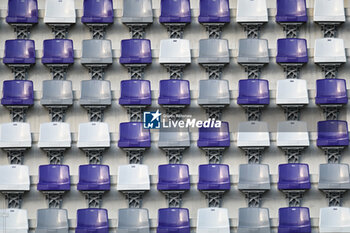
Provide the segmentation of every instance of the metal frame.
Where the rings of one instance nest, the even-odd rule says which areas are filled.
[[[281,148],[284,152],[287,157],[288,161],[288,163],[299,163],[300,161],[300,157],[302,153],[302,151],[306,148],[304,147],[295,147],[291,146],[289,147],[281,147]]]
[[[89,160],[89,164],[101,164],[101,161],[103,157],[103,153],[105,150],[105,148],[81,148],[85,153]]]
[[[28,149],[26,148],[3,148],[3,149],[7,154],[8,158],[10,162],[10,164],[16,164],[20,165],[23,164],[24,154],[24,152]]]
[[[183,37],[185,26],[186,28],[187,23],[163,23],[163,24],[167,29],[167,33],[168,31],[169,38],[174,39],[182,39]]]
[[[332,22],[334,23],[328,22],[315,22],[320,25],[321,29],[322,33],[323,31],[324,38],[335,38],[337,36],[337,32],[338,28],[343,22]]]
[[[106,192],[104,191],[82,191],[82,192],[85,196],[85,197],[88,202],[88,208],[101,208],[102,204],[102,195]]]
[[[142,163],[143,155],[146,149],[147,148],[121,148],[126,152],[126,156],[127,156],[129,160],[129,164],[140,164]]]
[[[258,190],[241,190],[245,195],[245,197],[247,201],[248,207],[254,207],[259,208],[261,205],[262,195],[267,191],[265,190],[260,191]]]
[[[206,155],[207,156],[209,160],[209,164],[220,164],[223,156],[223,152],[227,149],[224,147],[202,147],[201,149],[205,151]]]
[[[31,29],[33,26],[33,24],[17,23],[12,23],[10,24],[14,29],[15,34],[16,32],[16,38],[19,39],[29,39],[30,37]]]
[[[248,79],[259,79],[262,71],[262,68],[266,65],[264,64],[247,64],[243,63],[245,64],[240,64],[244,67],[246,74],[247,72]]]
[[[208,78],[211,79],[221,79],[224,67],[227,65],[225,64],[201,64],[205,69],[208,74]]]
[[[226,191],[226,190],[221,191],[221,190],[210,191],[208,190],[200,190],[204,195],[205,193],[206,198],[208,201],[208,207],[221,207],[222,203],[223,196]]]
[[[260,35],[260,33],[261,27],[265,24],[263,23],[256,23],[258,22],[249,23],[245,22],[247,23],[240,23],[242,27],[243,27],[245,32],[246,32],[247,38],[251,38],[258,39]]]
[[[347,190],[321,190],[326,194],[326,198],[328,198],[328,203],[329,207],[336,206],[342,206],[342,200],[343,196]]]
[[[248,163],[251,164],[260,164],[262,155],[265,149],[265,147],[241,147],[241,148],[245,153],[245,154],[248,158]]]
[[[69,69],[70,64],[47,64],[45,65],[49,68],[51,75],[52,73],[52,78],[55,80],[65,80],[67,75],[68,67]]]
[[[132,122],[142,122],[143,117],[143,113],[147,106],[142,106],[131,105],[127,106],[123,106],[127,109],[127,113],[129,116],[129,121]]]
[[[207,116],[207,118],[210,119],[219,120],[221,119],[223,110],[227,105],[200,105],[205,109]]]
[[[68,31],[71,25],[72,24],[61,24],[49,23],[48,25],[50,26],[55,37],[55,39],[66,39],[67,37]]]
[[[324,116],[326,120],[338,120],[339,114],[341,109],[343,105],[339,105],[333,104],[335,105],[320,105],[321,109],[322,108]]]
[[[188,106],[186,105],[162,105],[163,109],[164,107],[166,111],[167,116],[168,114],[168,119],[170,119],[174,121],[179,120],[182,118],[178,115],[181,115],[183,110],[184,109]]]
[[[125,196],[128,201],[129,208],[141,208],[142,206],[143,196],[146,191],[121,191]]]
[[[326,79],[333,79],[337,78],[338,72],[339,67],[343,64],[341,63],[329,63],[325,64],[318,64],[321,68],[324,73],[325,80]]]
[[[144,77],[145,68],[149,65],[145,64],[122,64],[128,69],[128,73],[130,74],[130,79],[142,80]]]
[[[187,64],[162,64],[166,67],[168,74],[169,72],[169,78],[172,79],[182,79],[184,74],[184,70]]]
[[[284,110],[286,120],[289,121],[299,121],[300,119],[300,115],[301,109],[305,106],[303,105],[280,105]]]
[[[86,109],[89,116],[90,122],[102,122],[103,120],[104,114],[104,110],[108,107],[103,105],[99,106],[95,105],[84,105],[83,107]]]
[[[105,72],[108,66],[108,64],[83,64],[88,70],[92,80],[104,80],[105,74]]]
[[[10,112],[11,117],[13,122],[25,122],[27,110],[28,110],[29,106],[5,106]]]
[[[146,31],[146,29],[149,25],[151,23],[124,23],[129,29],[130,34],[132,39],[144,39]]]
[[[260,121],[262,113],[262,109],[265,108],[265,105],[241,105],[245,110],[246,116],[248,121]]]
[[[63,194],[64,196],[65,191],[42,191],[42,192],[45,196],[46,200],[48,200],[49,209],[50,208],[61,208],[62,206],[63,198]]]
[[[167,200],[168,200],[168,207],[171,208],[180,208],[182,204],[183,194],[186,192],[181,190],[172,191],[166,190],[162,190],[161,192],[165,195]]]
[[[288,200],[289,207],[301,207],[301,203],[303,196],[305,192],[305,190],[282,190],[282,191],[286,196],[286,197]]]
[[[8,204],[8,208],[21,208],[21,203],[22,205],[24,191],[2,191],[1,193],[4,195],[6,200]]]
[[[31,68],[32,64],[7,64],[7,65],[11,70],[14,75],[14,79],[17,80],[27,80],[28,76],[28,70]]]
[[[283,69],[286,74],[286,79],[299,79],[300,75],[301,67],[305,65],[302,63],[279,63],[283,68]]]
[[[328,163],[339,163],[341,158],[341,152],[343,151],[345,147],[341,146],[336,146],[338,147],[321,147],[325,154],[327,158]]]
[[[67,109],[68,109],[69,105],[64,105],[60,106],[54,105],[45,105],[45,106],[49,111],[49,113],[51,117],[51,121],[54,122],[64,122]]]
[[[63,156],[64,158],[64,153],[66,150],[66,148],[43,148],[43,149],[47,154],[48,159],[49,157],[50,164],[62,164]]]
[[[171,164],[181,164],[181,163],[183,156],[184,151],[188,148],[185,147],[171,147],[167,148],[161,148],[164,152],[165,150],[166,155],[168,158],[168,163]]]
[[[208,34],[209,39],[220,39],[222,34],[222,30],[226,23],[203,23],[201,24],[205,27]]]
[[[297,38],[300,30],[300,27],[305,23],[303,22],[299,22],[301,23],[296,22],[292,23],[288,22],[279,22],[279,24],[281,24],[283,28],[284,33],[285,31],[286,38]]]
[[[93,40],[94,39],[104,39],[106,34],[106,28],[110,25],[108,24],[103,24],[95,23],[97,24],[91,23],[87,23],[89,24],[86,24],[89,28],[92,33]]]

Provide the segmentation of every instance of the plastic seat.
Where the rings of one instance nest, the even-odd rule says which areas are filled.
[[[189,105],[191,100],[190,91],[190,85],[188,80],[176,80],[173,79],[169,80],[161,80],[159,84],[159,93],[158,104],[161,105]]]
[[[270,188],[270,177],[269,166],[266,164],[240,164],[239,169],[239,176],[238,189],[241,190],[269,190]]]
[[[3,63],[11,65],[12,64],[26,64],[31,65],[36,63],[35,58],[36,60],[35,51],[35,44],[34,40],[14,39],[16,40],[6,40],[5,45],[5,55],[3,59]]]
[[[228,40],[224,39],[201,39],[199,42],[199,52],[198,63],[201,64],[228,64],[230,59],[229,56],[229,51]]]
[[[78,209],[77,212],[77,226],[75,230],[76,233],[86,233],[90,232],[99,233],[109,233],[108,213],[106,209],[90,208],[86,208],[88,209]]]
[[[277,51],[276,62],[279,63],[307,63],[308,61],[307,41],[304,39],[291,38],[287,38],[285,39],[278,39],[277,42]],[[296,2],[298,0],[290,0]],[[289,3],[291,1],[289,0],[288,0]]]
[[[75,2],[70,0],[46,0],[45,9],[44,23],[61,24],[74,24],[76,21]]]
[[[230,228],[228,214],[228,210],[225,208],[200,208],[202,209],[198,209],[197,216],[197,233],[228,233],[230,232]]]
[[[120,137],[118,143],[118,147],[123,148],[149,148],[151,145],[151,139],[150,130],[143,127],[143,123],[141,122],[126,122],[124,123],[120,123],[119,131],[120,133]]]
[[[308,19],[306,5],[306,1],[304,0],[277,0],[277,9],[276,22],[307,22]]]
[[[200,13],[198,19],[199,23],[229,23],[230,21],[230,17],[229,0],[200,0]]]
[[[44,123],[40,124],[40,128],[38,146],[40,148],[70,148],[71,146],[71,135],[70,126],[68,123],[60,122],[52,122],[48,123]]]
[[[35,233],[50,233],[48,232],[57,233],[67,233],[69,232],[68,227],[69,229],[68,220],[68,214],[66,209],[48,208],[50,209],[38,209],[37,212],[37,227]]]
[[[304,233],[311,233],[311,226],[309,209],[305,207],[288,207],[284,208],[280,208],[279,211],[279,220],[278,233],[291,233],[295,232]]]
[[[112,45],[110,40],[94,39],[90,39],[92,40],[83,40],[82,45],[82,52],[81,63],[84,64],[111,64],[113,63],[112,50]]]
[[[103,105],[111,105],[112,94],[111,93],[111,85],[110,81],[104,80],[85,80],[81,81],[81,92],[80,105],[84,106]]]
[[[159,22],[162,23],[190,23],[191,21],[191,17],[190,0],[161,0],[161,13],[159,18]]]
[[[237,146],[240,147],[269,147],[270,145],[270,139],[269,135],[268,126],[266,122],[250,121],[248,122],[243,122],[239,123],[237,138]]]
[[[279,174],[278,189],[281,190],[306,190],[311,188],[309,169],[309,168],[308,164],[295,163],[291,163],[287,164],[280,164],[279,167]]]
[[[334,207],[330,207],[320,208],[319,232],[321,233],[328,232],[350,232],[350,208],[344,207],[340,207],[332,206]]]
[[[158,222],[157,233],[169,233],[173,232],[182,233],[190,233],[190,224],[189,213],[188,209],[184,208],[164,208],[158,210]]]
[[[28,233],[29,229],[28,225],[28,221],[27,210],[23,209],[0,209],[1,220],[0,223],[0,228],[2,233]]]
[[[39,181],[37,186],[37,190],[46,191],[66,191],[70,190],[70,177],[69,166],[65,165],[40,165],[39,168]]]
[[[29,170],[28,166],[20,165],[1,165],[0,168],[0,191],[29,191],[30,189],[30,183]]]
[[[344,1],[342,0],[326,1],[328,0],[315,0],[314,3],[314,22],[345,22]]]
[[[284,80],[278,80],[277,82],[276,99],[276,104],[281,105],[305,105],[309,104],[309,100],[308,93],[307,84],[306,80],[298,79],[286,79]]]
[[[200,80],[199,83],[199,95],[198,100],[197,100],[199,105],[229,105],[230,103],[230,99],[229,84],[228,80],[219,80],[209,79],[207,80]]]
[[[153,23],[153,18],[152,1],[150,0],[123,0],[123,10],[122,23]]]
[[[267,208],[260,208],[250,207],[248,208],[239,208],[238,219],[238,227],[237,232],[240,233],[269,233],[271,232],[270,228],[270,224],[269,211]]]
[[[169,148],[173,147],[176,148],[180,148],[178,147],[185,148],[190,147],[190,135],[189,130],[188,128],[170,127],[168,128],[160,128],[159,130],[159,134],[158,147],[161,148]]]
[[[199,168],[199,180],[197,186],[198,190],[230,190],[230,179],[229,166],[224,164],[210,164],[206,165],[200,165]]]
[[[145,190],[150,190],[150,181],[148,167],[147,165],[135,164],[131,164],[127,165],[122,165],[118,167],[118,173],[117,190],[122,191]]]
[[[348,97],[347,93],[346,80],[342,79],[320,79],[316,81],[316,96],[315,100],[316,104],[322,105],[333,104],[347,104],[348,102]]]
[[[268,80],[258,79],[247,79],[243,80],[239,80],[239,95],[237,99],[237,104],[242,105],[267,105],[270,103],[269,92],[269,85]]]
[[[269,63],[269,59],[268,42],[266,39],[240,39],[239,42],[239,53],[237,58],[237,62],[241,64],[267,64]],[[259,0],[255,0],[253,1],[248,1],[251,2],[255,2]],[[263,1],[258,1],[261,2]]]
[[[157,189],[161,191],[178,190],[189,190],[190,188],[190,181],[189,170],[188,165],[180,164],[170,164],[168,165],[162,165],[158,166],[158,173],[159,181],[158,179]]]
[[[120,85],[121,87],[121,96],[119,100],[119,104],[128,106],[129,105],[135,105],[139,106],[144,105],[151,105],[152,100],[151,91],[151,84],[149,80],[123,80]]]
[[[87,123],[83,123],[79,124],[78,140],[77,145],[78,148],[96,148],[103,147],[101,148],[110,147],[110,136],[109,132],[108,125],[107,123],[99,122],[91,122]]]
[[[17,106],[15,105],[22,106],[30,106],[34,104],[34,97],[33,82],[28,80],[7,80],[3,82],[3,97],[1,100],[1,104],[7,106]]]
[[[315,41],[314,56],[314,62],[317,63],[345,63],[346,59],[345,48],[343,39],[335,38],[323,38],[321,39],[316,39]]]
[[[43,52],[42,63],[45,64],[73,64],[74,62],[74,58],[73,41],[68,39],[51,39],[49,40],[44,40],[43,45]],[[65,3],[68,0],[64,0]],[[55,0],[50,0],[53,1]],[[45,1],[48,2],[50,1]]]
[[[34,24],[38,23],[38,9],[37,0],[9,0],[8,3],[8,14],[6,18],[6,22],[10,24],[17,24],[15,23],[22,24]]]
[[[117,232],[120,233],[149,233],[150,231],[150,227],[148,210],[146,209],[125,208],[127,209],[119,209],[118,214],[118,228]]]
[[[181,39],[167,39],[165,40],[161,40],[160,43],[159,64],[187,64],[191,63],[191,57],[190,44],[189,40]],[[176,0],[179,2],[181,1]],[[169,0],[172,1],[174,0]]]
[[[321,190],[345,190],[350,189],[349,164],[320,164],[319,169],[319,179],[318,188]]]
[[[42,89],[43,95],[40,102],[42,106],[53,106],[72,105],[73,103],[73,98],[72,81],[68,80],[44,80],[43,83]]]
[[[152,62],[151,41],[147,39],[128,39],[126,40],[122,40],[121,43],[121,51],[120,64],[151,64]]]
[[[306,122],[298,121],[286,121],[284,122],[278,122],[277,137],[276,142],[277,140],[277,146],[280,147],[307,147],[310,145],[309,138],[309,134],[307,128],[307,124]]]
[[[99,24],[109,24],[113,23],[114,19],[113,2],[112,0],[84,0],[84,14],[81,19],[82,23]]]
[[[261,23],[268,22],[268,17],[266,0],[251,0],[253,1],[238,0],[237,3],[237,17],[236,19],[238,23],[252,22],[253,24],[254,22]]]
[[[80,165],[79,168],[79,181],[77,185],[77,189],[83,191],[101,191],[110,190],[110,177],[109,166],[107,165]]]
[[[199,147],[229,147],[230,145],[230,138],[229,123],[227,122],[223,122],[222,120],[220,128],[210,127],[201,127],[198,129],[199,135],[197,143],[198,148]]]
[[[319,121],[318,124],[318,131],[317,146],[322,147],[343,146],[347,146],[349,145],[349,141],[348,126],[346,121],[334,120],[329,120],[327,121]]]
[[[32,143],[30,127],[29,123],[19,122],[14,122],[12,123],[5,123],[0,125],[0,148],[30,148]]]

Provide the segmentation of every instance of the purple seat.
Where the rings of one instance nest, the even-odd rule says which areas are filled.
[[[150,85],[151,85],[149,80],[125,80],[121,81],[121,96],[119,100],[119,104],[122,105],[138,105],[136,106],[145,105],[151,105],[152,100],[151,97],[151,89]]]
[[[190,188],[190,181],[189,170],[188,165],[180,164],[169,164],[167,165],[160,165],[158,168],[158,175],[159,179],[158,182],[157,189],[161,191],[180,190],[189,190]]]
[[[278,233],[311,233],[311,225],[310,218],[309,209],[305,207],[288,207],[284,208],[280,208],[279,211],[279,220]]]
[[[346,85],[346,80],[342,79],[321,79],[316,81],[316,104],[322,105],[333,104],[347,104],[348,102],[347,90]]]
[[[310,189],[311,185],[310,181],[309,168],[308,164],[304,164],[298,163],[299,164],[290,163],[288,164],[280,164],[279,167],[279,174],[278,189],[281,190],[305,190]]]
[[[277,0],[277,7],[276,22],[307,22],[308,19],[306,5],[306,1],[304,0]]]
[[[6,106],[7,105],[11,106],[14,105],[25,106],[29,106],[34,104],[34,97],[33,82],[28,80],[8,80],[3,82],[3,97],[1,101],[1,104]]]
[[[164,208],[158,210],[158,222],[157,233],[190,233],[190,227],[189,210],[184,208]]]
[[[268,80],[258,79],[246,79],[244,80],[240,80],[239,83],[239,95],[237,99],[237,104],[242,105],[268,105],[270,101],[269,94],[269,85]]]
[[[5,55],[3,59],[3,63],[6,64],[35,64],[36,60],[35,51],[35,42],[32,40],[14,39],[16,40],[6,40],[5,45]]]
[[[191,101],[190,94],[190,85],[188,80],[176,80],[172,79],[170,80],[161,80],[159,86],[160,91],[159,93],[158,104],[161,105],[189,105]]]
[[[161,14],[159,18],[159,22],[162,23],[191,23],[191,19],[190,0],[161,0]]]
[[[42,165],[40,166],[39,167],[39,181],[37,186],[37,190],[42,191],[69,191],[70,189],[70,176],[69,167],[66,165]]]
[[[197,142],[197,146],[200,147],[229,147],[230,145],[230,135],[229,126],[228,122],[223,122],[222,120],[220,128],[210,127],[200,127],[199,130],[199,137]]]
[[[151,44],[150,40],[146,39],[129,39],[125,40],[121,40],[121,51],[120,64],[151,64],[152,62]]]
[[[317,146],[322,147],[343,146],[347,146],[349,145],[349,141],[348,126],[346,121],[336,120],[328,120],[326,121],[319,121],[318,124],[318,131]]]
[[[43,52],[42,63],[45,64],[73,64],[74,62],[74,58],[73,41],[68,39],[51,39],[49,40],[44,40],[43,47]]]
[[[109,166],[105,165],[80,165],[79,168],[79,181],[77,185],[77,190],[86,191],[100,191],[110,190],[110,177]]]
[[[307,63],[308,61],[307,41],[305,39],[287,38],[285,39],[278,39],[277,44],[277,53],[276,62],[279,63]]]
[[[229,1],[227,0],[200,0],[200,14],[198,18],[199,23],[229,23],[230,21],[230,16]]]
[[[113,5],[113,1],[111,0],[84,0],[84,14],[81,19],[82,23],[99,24],[109,24],[113,23],[114,19]]]
[[[206,165],[200,165],[199,168],[199,179],[197,187],[198,190],[230,190],[230,179],[229,166],[224,164],[210,164]]]
[[[37,0],[8,0],[8,15],[6,18],[6,22],[10,24],[34,24],[38,23],[38,11]]]
[[[150,130],[148,129],[143,128],[143,123],[141,122],[126,122],[124,123],[120,123],[120,127],[119,130],[120,134],[120,138],[118,142],[118,146],[121,148],[149,148],[151,145],[151,141]]]
[[[77,226],[75,232],[78,233],[109,233],[108,213],[106,209],[90,208],[86,208],[88,209],[78,209],[77,214]]]

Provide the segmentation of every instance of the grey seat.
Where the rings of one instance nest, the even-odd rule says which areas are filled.
[[[38,233],[67,233],[69,232],[68,228],[68,216],[67,211],[68,210],[64,209],[48,208],[50,209],[41,209],[37,210],[37,227],[35,232]]]
[[[229,105],[230,103],[229,83],[228,80],[216,80],[210,79],[208,80],[200,80],[199,85],[199,91],[198,104],[201,105]]]
[[[349,164],[320,164],[319,171],[319,181],[318,188],[321,190],[345,190],[350,189]]]
[[[188,128],[170,127],[168,128],[160,128],[159,132],[159,136],[158,147],[162,148],[181,147],[181,148],[185,147],[185,148],[190,146],[190,136]]]
[[[256,208],[251,207],[247,208],[240,208],[239,210],[239,214],[238,219],[239,217],[238,228],[238,233],[270,233],[269,209],[265,208]]]
[[[237,146],[240,147],[269,147],[270,145],[270,139],[269,135],[268,126],[266,122],[252,121],[248,121],[250,122],[243,122],[239,123],[239,128],[237,136]]]
[[[123,10],[122,23],[152,23],[153,21],[152,1],[150,0],[124,0],[123,3]]]
[[[239,178],[238,189],[241,190],[269,190],[270,188],[270,183],[269,166],[266,164],[241,164],[239,167]]]
[[[146,209],[129,208],[125,209],[119,209],[118,213],[119,217],[118,218],[118,233],[149,233],[150,224],[149,223],[149,217],[148,210]]]
[[[201,39],[199,42],[199,53],[198,62],[199,64],[203,64],[207,63],[214,64],[218,63],[219,64],[225,64],[229,63],[229,52],[228,41],[224,39]]]
[[[277,137],[277,146],[282,147],[305,147],[309,146],[309,134],[307,128],[307,124],[306,122],[298,121],[286,121],[284,122],[279,122],[278,124]]]
[[[45,106],[46,105],[72,105],[73,103],[73,99],[72,82],[68,80],[44,80],[43,83],[42,92],[43,90],[43,95],[41,100],[41,104]]]
[[[81,94],[80,105],[84,105],[88,106],[95,105],[111,105],[111,86],[109,81],[103,80],[85,80],[81,82]]]
[[[108,40],[90,39],[92,40],[83,40],[82,49],[82,54],[81,63],[84,64],[112,64],[113,60],[112,59],[112,47],[111,42],[112,41]]]
[[[239,52],[238,57],[237,59],[238,63],[253,64],[265,64],[269,63],[268,42],[266,39],[240,39],[239,42]]]

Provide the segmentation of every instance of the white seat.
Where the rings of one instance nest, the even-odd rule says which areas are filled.
[[[200,80],[199,83],[199,91],[198,104],[201,105],[229,105],[230,103],[229,83],[228,80],[219,80],[209,79],[207,80]]]
[[[319,232],[323,233],[324,232],[334,233],[335,232],[339,233],[340,232],[350,232],[350,208],[344,207],[327,207],[325,208],[320,208],[319,228]]]
[[[60,122],[52,122],[48,123],[44,123],[40,124],[40,128],[38,146],[40,148],[67,148],[71,147],[71,137],[70,126],[68,123]]]
[[[91,122],[87,123],[83,123],[79,124],[78,138],[77,147],[80,148],[105,148],[110,147],[110,137],[108,125],[107,123],[99,122]]]
[[[240,122],[239,127],[237,135],[237,146],[240,147],[269,147],[270,145],[270,139],[269,134],[268,127],[266,122],[251,121],[247,122]]]
[[[276,104],[281,105],[305,105],[309,103],[309,99],[308,95],[307,84],[306,80],[296,79],[286,79],[284,80],[278,80],[277,84],[276,99]]]
[[[9,123],[1,124],[0,127],[0,148],[30,148],[31,146],[32,141],[31,136],[30,127],[29,123],[17,122],[12,122],[14,123]]]
[[[160,44],[160,48],[159,63],[162,64],[184,64],[191,63],[191,56],[190,45],[189,40],[181,39],[168,39],[164,40],[161,40]]]
[[[29,169],[28,166],[20,165],[4,165],[0,166],[0,191],[29,191],[30,187]]]
[[[230,233],[230,227],[229,223],[228,210],[225,208],[200,208],[202,209],[198,209],[197,218],[197,233]]]
[[[238,23],[251,22],[267,22],[268,20],[268,16],[267,9],[266,0],[248,0],[250,1],[244,0],[238,0],[237,3],[237,21]]]
[[[130,164],[128,165],[123,165],[119,166],[118,171],[117,190],[122,191],[129,191],[146,190],[150,190],[150,181],[148,167],[147,165],[134,164]]]
[[[75,1],[69,0],[46,0],[45,9],[44,23],[61,24],[71,24],[76,23]]]
[[[280,147],[308,147],[310,143],[309,140],[309,134],[307,130],[307,124],[306,122],[298,121],[287,121],[283,122],[279,122],[278,124],[277,137],[277,146]]]
[[[346,61],[346,56],[344,43],[343,39],[335,38],[324,38],[320,39],[316,39],[315,41],[314,58],[314,62],[317,63],[345,63]]]
[[[0,209],[0,233],[27,233],[28,231],[28,223],[27,210],[23,209]]]
[[[317,22],[345,22],[345,21],[344,0],[335,0],[329,1],[331,0],[315,0],[314,3],[314,21]]]

